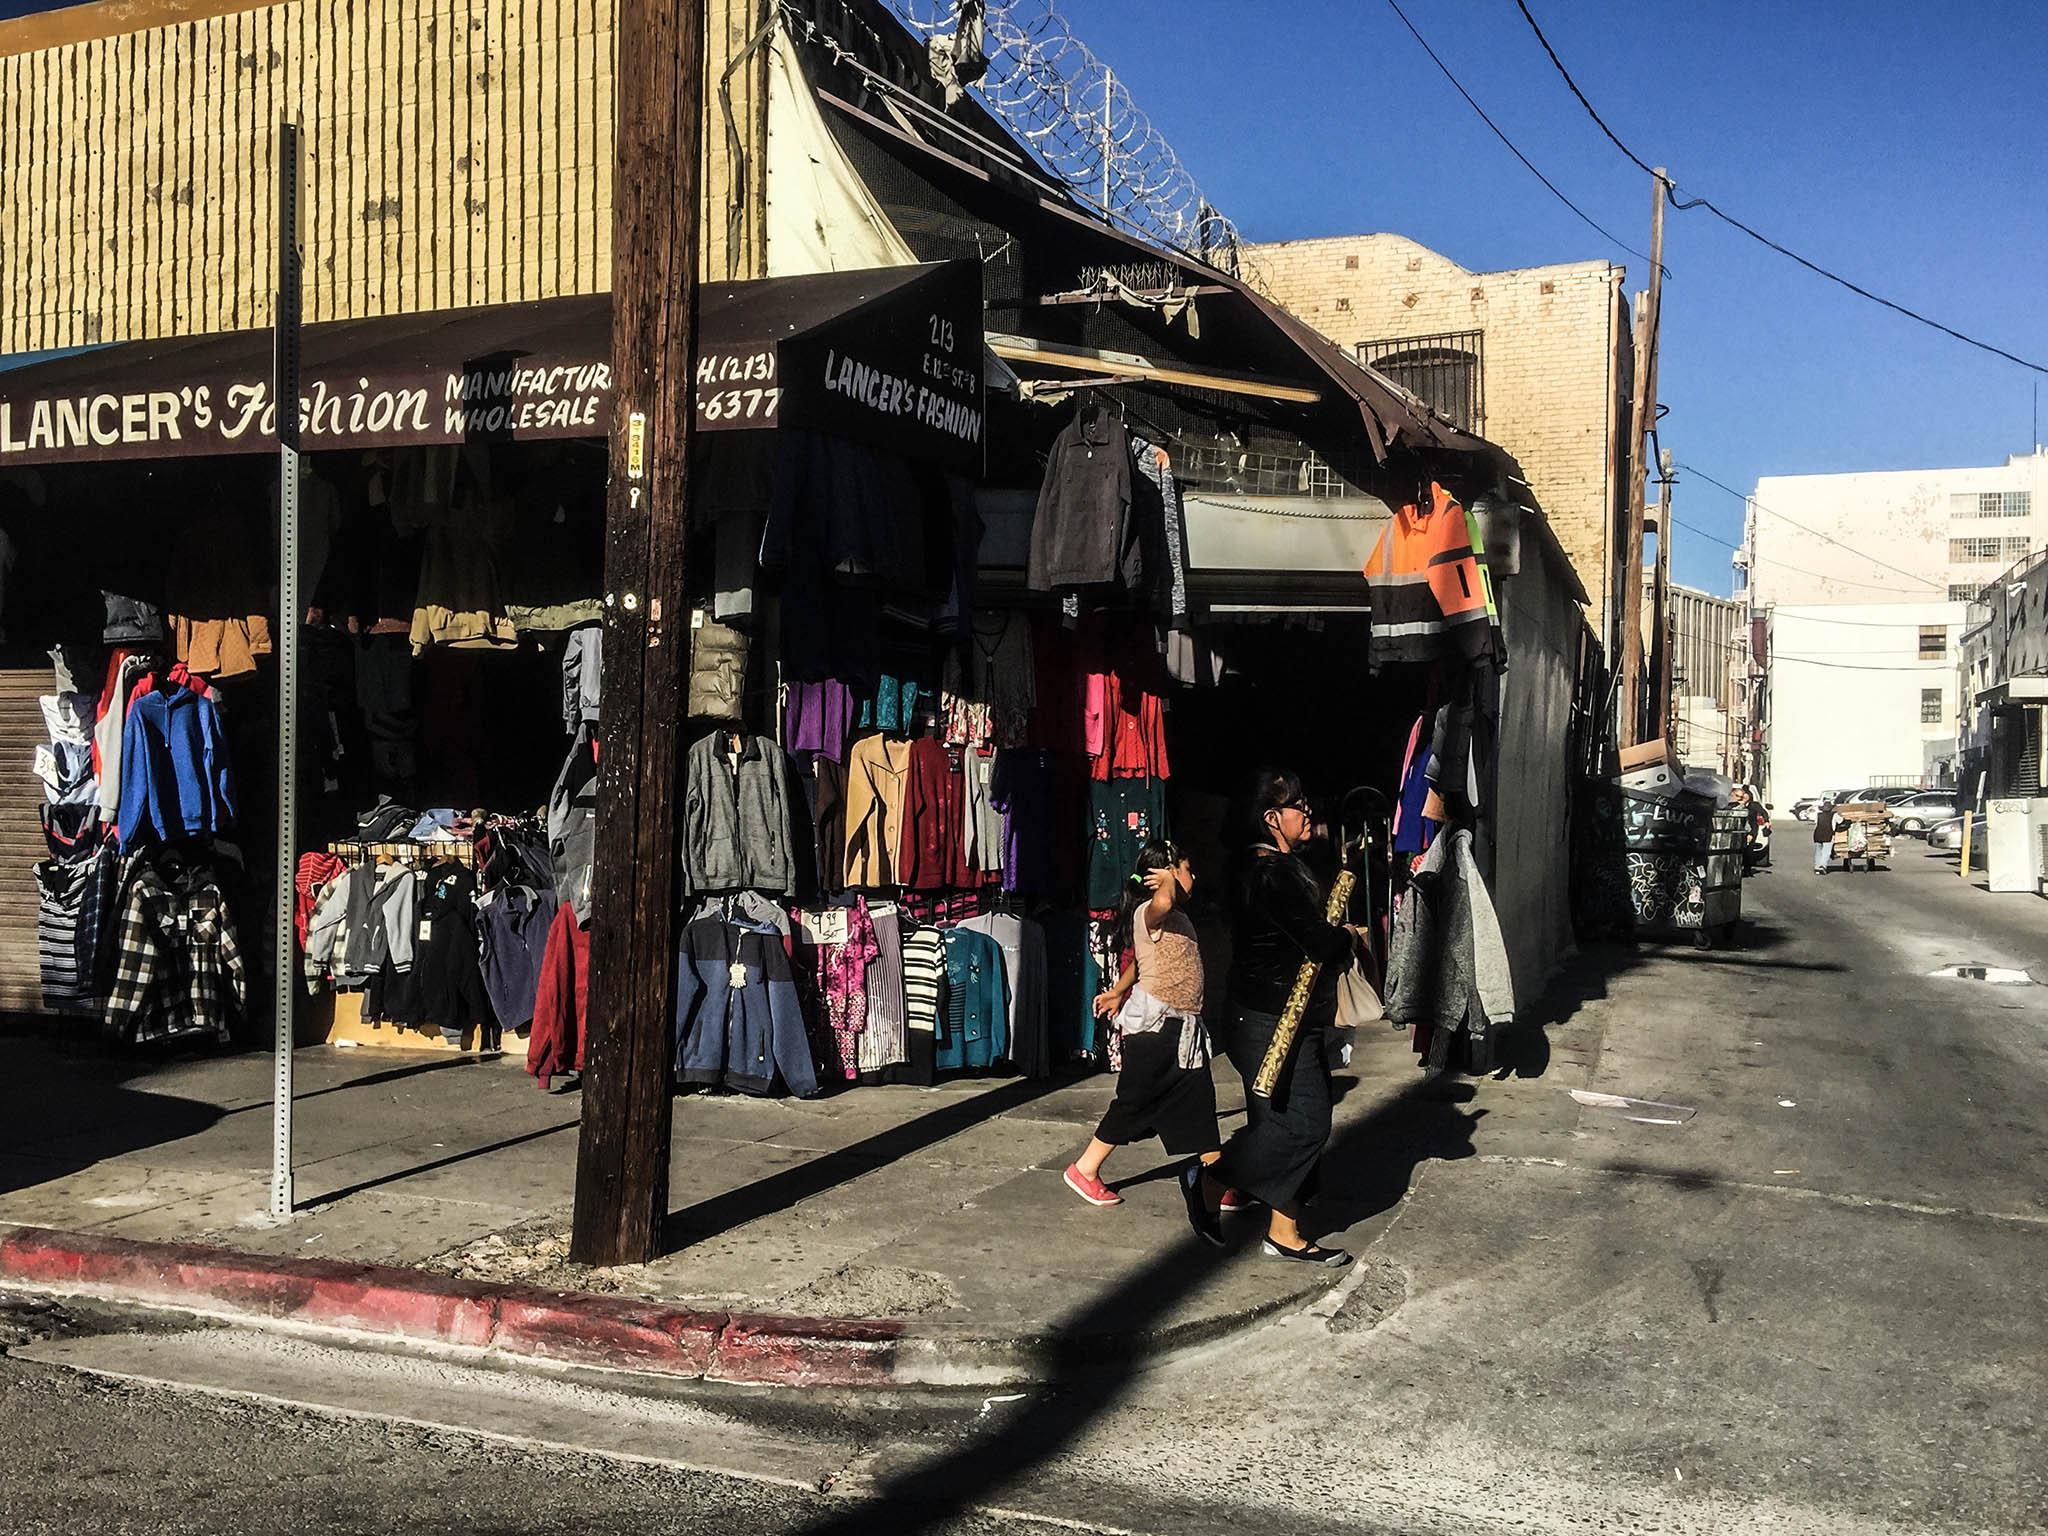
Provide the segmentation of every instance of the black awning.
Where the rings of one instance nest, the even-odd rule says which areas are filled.
[[[980,277],[970,261],[705,285],[700,294],[697,425],[705,431],[797,426],[857,439],[909,457],[968,468],[980,465],[983,423]],[[306,327],[302,342],[301,446],[308,452],[463,442],[602,437],[610,429],[610,297],[594,295],[523,304],[329,323]],[[0,467],[267,452],[277,449],[271,382],[272,332],[256,330],[93,347],[0,370]]]

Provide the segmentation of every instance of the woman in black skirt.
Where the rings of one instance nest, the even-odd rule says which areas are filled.
[[[1115,1147],[1157,1135],[1169,1154],[1196,1156],[1195,1169],[1219,1156],[1220,1147],[1206,1033],[1203,1028],[1204,975],[1195,929],[1184,908],[1194,882],[1190,863],[1172,843],[1154,839],[1141,850],[1121,902],[1120,931],[1135,956],[1115,985],[1094,1000],[1098,1016],[1115,1017],[1122,1034],[1122,1063],[1114,1099],[1082,1156],[1065,1170],[1065,1181],[1081,1198],[1101,1207],[1121,1203],[1121,1197],[1100,1181],[1100,1169]]]
[[[1349,1253],[1306,1241],[1297,1224],[1301,1200],[1314,1193],[1319,1164],[1333,1124],[1329,1028],[1335,1022],[1336,984],[1359,939],[1358,930],[1325,919],[1326,896],[1298,851],[1312,836],[1313,826],[1299,778],[1290,772],[1261,772],[1250,806],[1260,838],[1248,852],[1236,892],[1229,998],[1233,1025],[1227,1053],[1246,1086],[1247,1120],[1208,1169],[1189,1168],[1182,1178],[1191,1221],[1203,1238],[1221,1242],[1216,1212],[1226,1184],[1267,1203],[1270,1215],[1262,1252],[1277,1259],[1334,1266],[1350,1263]],[[1259,1096],[1252,1087],[1304,960],[1323,966],[1271,1098]]]

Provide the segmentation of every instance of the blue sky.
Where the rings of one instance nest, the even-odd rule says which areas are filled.
[[[2021,355],[2048,363],[2048,90],[2048,5],[2012,0],[1935,8],[1896,0],[1626,4],[1610,0],[1528,0],[1555,47],[1612,128],[1645,158],[1766,233],[1867,287]],[[1604,256],[1626,264],[1633,289],[1645,266],[1591,232],[1518,164],[1460,99],[1381,0],[1181,0],[1170,8],[1109,0],[1058,0],[1077,33],[1117,71],[1215,203],[1257,241],[1386,229],[1403,233],[1479,271]],[[2032,374],[1906,321],[1804,272],[1699,211],[1667,213],[1662,443],[1680,460],[1745,491],[1759,475],[1999,462],[2030,447]],[[1630,244],[1647,250],[1650,186],[1579,109],[1510,0],[1401,0],[1404,11],[1505,132],[1583,209]],[[1680,476],[1675,515],[1727,541],[1741,537],[1741,502],[1697,479]],[[1680,527],[1673,543],[1677,579],[1718,593],[1730,590],[1729,549]]]
[[[1677,180],[1802,253],[1893,299],[2032,359],[2048,361],[2048,104],[2039,71],[2048,54],[2048,4],[2025,0],[1937,8],[1898,0],[1743,0],[1646,6],[1615,0],[1529,0],[1566,63],[1618,134]],[[1626,263],[1637,287],[1644,263],[1612,247],[1557,202],[1476,119],[1381,0],[1179,0],[1172,7],[1118,0],[1056,0],[1076,30],[1118,72],[1216,204],[1257,241],[1384,229],[1409,235],[1478,271],[1603,256]],[[1741,490],[1761,475],[1996,462],[2031,445],[2032,374],[1906,321],[1802,271],[1704,214],[1667,216],[1662,442],[1683,462]],[[1649,182],[1604,140],[1559,80],[1510,0],[1402,0],[1411,19],[1506,132],[1582,208],[1628,243],[1646,249]],[[1697,478],[1681,477],[1676,517],[1726,541],[1740,538],[1741,502]],[[1674,546],[1678,579],[1717,592],[1729,591],[1728,547],[1680,526]],[[48,0],[0,0],[0,17],[57,7]]]

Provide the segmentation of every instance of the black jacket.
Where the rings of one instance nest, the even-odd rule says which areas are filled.
[[[1304,960],[1314,959],[1324,966],[1310,999],[1308,1023],[1331,1021],[1339,973],[1352,952],[1352,934],[1325,919],[1326,900],[1306,862],[1292,854],[1248,852],[1237,895],[1229,992],[1233,1004],[1260,1012],[1281,1013]]]
[[[1143,577],[1143,555],[1132,512],[1133,468],[1127,428],[1121,418],[1099,406],[1085,406],[1053,442],[1041,488],[1032,532],[1027,586],[1044,592],[1112,584],[1135,590]]]
[[[1835,829],[1836,809],[1832,803],[1821,805],[1816,811],[1814,824],[1813,839],[1816,844],[1831,841]]]

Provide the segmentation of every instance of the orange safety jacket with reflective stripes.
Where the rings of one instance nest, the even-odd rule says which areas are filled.
[[[1370,661],[1374,667],[1393,662],[1425,662],[1451,657],[1474,660],[1490,656],[1504,662],[1497,636],[1498,612],[1476,522],[1448,491],[1432,481],[1427,508],[1409,504],[1399,507],[1363,567],[1372,600]]]

